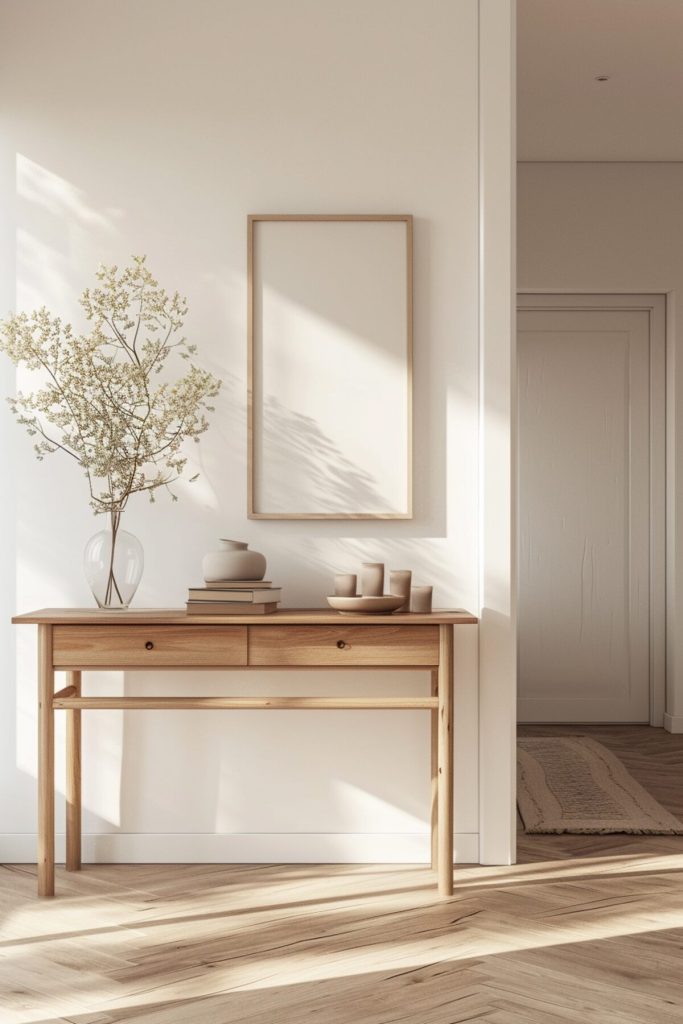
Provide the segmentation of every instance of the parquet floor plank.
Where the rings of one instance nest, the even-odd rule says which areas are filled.
[[[50,902],[35,898],[35,867],[22,865],[0,867],[0,1024],[461,1024],[683,1024],[683,836],[524,836],[519,837],[519,863],[510,867],[458,866],[454,898],[440,901],[434,893],[432,872],[422,866],[326,865],[87,865],[79,875],[57,871],[58,897]],[[585,732],[606,743],[665,806],[683,818],[683,739],[643,727],[545,728],[534,726],[524,732]]]

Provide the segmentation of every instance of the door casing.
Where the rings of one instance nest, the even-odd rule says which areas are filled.
[[[517,295],[517,310],[634,310],[645,311],[649,317],[650,355],[650,621],[650,726],[662,727],[664,722],[666,691],[666,511],[671,497],[667,494],[666,455],[667,415],[666,406],[667,383],[666,370],[666,294],[553,293],[525,291]]]

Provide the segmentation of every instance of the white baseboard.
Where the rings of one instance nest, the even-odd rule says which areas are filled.
[[[664,715],[664,729],[673,734],[683,734],[683,716],[675,716],[665,712]]]
[[[310,833],[240,834],[161,834],[109,833],[105,834],[84,834],[82,842],[83,860],[87,863],[427,863],[430,858],[430,838],[428,834],[314,834]],[[0,834],[0,863],[34,863],[36,859],[36,834]],[[477,863],[479,858],[479,837],[477,833],[463,833],[454,835],[454,862],[459,863]],[[59,833],[56,837],[56,861],[64,862],[65,836]]]

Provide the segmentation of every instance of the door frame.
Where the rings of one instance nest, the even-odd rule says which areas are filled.
[[[651,726],[663,727],[665,714],[667,649],[666,614],[666,511],[670,504],[669,484],[666,471],[667,437],[666,294],[640,294],[540,292],[522,289],[517,296],[517,311],[538,309],[563,311],[578,310],[630,310],[647,312],[649,320],[650,385],[649,389],[650,405],[650,609],[649,636],[650,684],[649,701]]]

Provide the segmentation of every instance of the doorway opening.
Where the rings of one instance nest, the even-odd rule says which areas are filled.
[[[666,676],[666,295],[651,294],[523,294],[518,297],[518,741],[521,760],[545,747],[545,767],[563,809],[563,828],[549,835],[548,818],[536,836],[527,813],[518,819],[518,854],[521,860],[598,855],[618,841],[619,849],[637,854],[650,847],[651,837],[607,827],[604,835],[576,835],[587,807],[608,825],[610,796],[593,783],[624,768],[647,799],[654,798],[676,827],[683,819],[683,797],[671,781],[671,766],[683,757],[683,737],[664,732]],[[680,848],[679,834],[655,840],[673,851]],[[523,810],[528,781],[522,769],[519,796]],[[591,748],[602,761],[602,767],[589,766]]]
[[[523,723],[618,723],[663,724],[665,689],[665,295],[522,294],[518,302],[518,588],[518,720]]]

